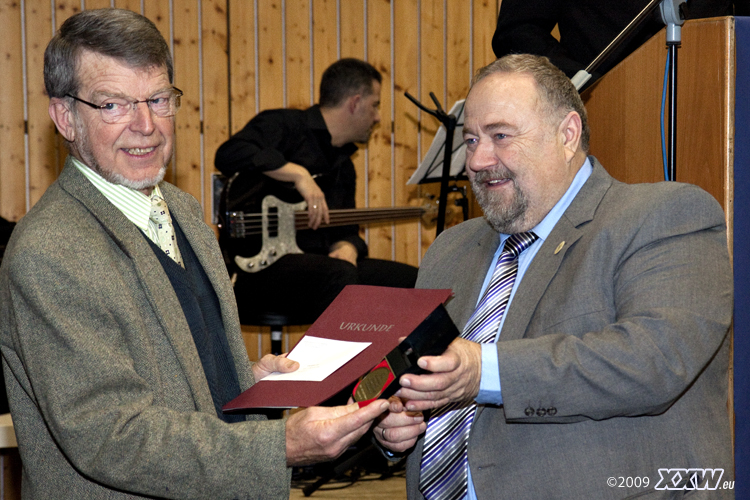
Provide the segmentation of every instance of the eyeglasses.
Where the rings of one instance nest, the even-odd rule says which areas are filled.
[[[70,94],[66,94],[66,96],[91,107],[99,110],[102,119],[105,123],[112,124],[127,122],[131,121],[135,115],[138,104],[145,102],[149,108],[156,116],[163,117],[170,117],[175,115],[180,108],[183,92],[175,87],[159,93],[146,100],[132,100],[125,98],[107,98],[99,105],[84,100]]]

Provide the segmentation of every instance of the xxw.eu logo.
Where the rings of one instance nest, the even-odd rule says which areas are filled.
[[[734,489],[734,481],[727,481],[721,482],[724,473],[724,469],[702,469],[692,468],[690,469],[657,469],[660,476],[658,483],[654,486],[656,490],[703,490]]]

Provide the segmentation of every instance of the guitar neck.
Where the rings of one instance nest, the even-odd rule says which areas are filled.
[[[392,208],[339,209],[329,210],[330,224],[321,223],[321,227],[327,227],[360,224],[383,222],[412,219],[421,217],[425,209],[418,207],[394,207]],[[308,218],[307,211],[295,211],[295,228],[299,230],[304,229],[308,227]]]

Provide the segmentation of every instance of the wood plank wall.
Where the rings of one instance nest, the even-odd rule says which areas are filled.
[[[183,107],[176,119],[177,133],[175,156],[166,178],[197,198],[204,208],[206,222],[210,222],[213,208],[211,186],[214,154],[219,145],[262,109],[282,107],[306,108],[317,101],[317,85],[324,68],[341,57],[356,57],[369,61],[383,73],[382,120],[367,148],[359,151],[354,159],[358,175],[357,202],[359,207],[421,205],[425,195],[438,193],[435,185],[406,187],[406,182],[429,146],[439,125],[433,117],[421,112],[403,96],[405,90],[432,108],[429,92],[434,92],[446,109],[466,95],[473,71],[494,59],[490,43],[501,1],[495,0],[0,0],[0,213],[14,222],[24,215],[59,174],[67,152],[49,117],[42,76],[43,52],[50,38],[65,19],[84,8],[118,7],[138,11],[154,21],[169,43],[175,59],[175,85],[184,91]],[[371,226],[364,232],[372,256],[416,264],[434,238],[434,227],[413,222]],[[269,338],[258,329],[246,329],[246,341],[251,358],[269,350]],[[299,337],[303,329],[295,328],[285,337],[287,350]]]

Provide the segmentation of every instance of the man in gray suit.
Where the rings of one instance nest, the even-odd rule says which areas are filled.
[[[441,234],[424,256],[417,286],[455,290],[447,310],[462,330],[482,297],[507,239],[531,230],[537,239],[516,258],[518,269],[504,317],[497,320],[488,344],[458,338],[441,357],[422,357],[418,364],[432,374],[402,376],[398,401],[374,431],[382,446],[397,452],[411,451],[407,467],[408,498],[435,498],[430,492],[451,490],[444,498],[571,499],[678,498],[694,489],[689,498],[733,498],[733,469],[727,401],[729,327],[732,315],[732,285],[724,217],[718,202],[696,186],[674,183],[626,185],[614,180],[588,151],[588,128],[585,108],[569,80],[544,57],[511,54],[481,69],[467,98],[464,137],[467,147],[467,172],[486,218],[470,220]],[[457,412],[474,402],[473,420],[454,425],[455,435],[429,443],[432,421],[451,402]],[[424,473],[451,452],[448,443],[455,445],[458,455],[444,472]],[[434,409],[426,427],[418,412]],[[467,428],[465,445],[453,438]]]
[[[0,339],[11,410],[23,465],[23,499],[116,499],[145,498],[213,499],[288,498],[292,466],[335,458],[367,431],[372,420],[387,408],[387,403],[364,407],[309,408],[282,420],[221,414],[222,405],[271,371],[292,371],[297,364],[282,357],[268,356],[251,366],[242,340],[232,288],[214,234],[202,221],[202,209],[195,199],[162,180],[173,150],[174,120],[182,93],[172,85],[172,63],[168,46],[152,22],[131,11],[108,9],[81,12],[67,20],[48,46],[45,56],[45,83],[50,99],[50,114],[71,152],[58,179],[16,227],[0,270]]]

